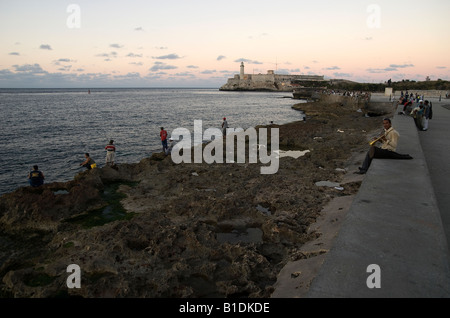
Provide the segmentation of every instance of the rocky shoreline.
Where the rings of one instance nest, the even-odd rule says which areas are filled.
[[[260,164],[176,164],[163,154],[155,154],[135,164],[122,164],[114,168],[106,167],[80,173],[72,181],[45,185],[39,188],[24,187],[0,197],[0,245],[0,297],[23,297],[27,298],[62,297],[199,298],[203,297],[266,298],[271,297],[279,273],[289,261],[305,257],[300,248],[322,234],[308,230],[316,221],[325,205],[333,198],[353,195],[359,190],[360,182],[347,183],[343,189],[316,185],[322,181],[340,183],[345,175],[353,172],[345,169],[351,155],[367,151],[367,141],[380,127],[380,117],[364,117],[359,110],[360,103],[345,97],[335,98],[293,106],[306,114],[308,120],[266,127],[280,129],[280,149],[287,151],[311,151],[298,159],[287,157],[281,159],[278,173],[273,175],[260,175]],[[81,289],[68,289],[66,282],[68,275],[66,269],[72,263],[81,267]],[[378,109],[379,115],[389,114],[389,107],[382,111]],[[366,102],[362,107],[371,108]]]

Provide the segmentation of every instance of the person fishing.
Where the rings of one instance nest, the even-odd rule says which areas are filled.
[[[109,144],[107,146],[106,144],[105,150],[107,151],[106,158],[106,165],[109,166],[114,166],[115,164],[115,158],[116,148],[114,144],[114,140],[110,140]]]
[[[223,118],[222,127],[222,132],[224,137],[226,137],[228,127],[228,123],[226,117]]]
[[[86,158],[84,162],[79,165],[87,168],[87,170],[90,170],[96,168],[97,166],[94,160],[90,157],[89,153],[85,153],[85,158]]]
[[[168,143],[167,140],[168,134],[164,127],[161,127],[160,133],[161,141],[163,149],[163,152],[166,153],[168,147]]]
[[[45,178],[44,174],[40,171],[39,170],[38,165],[34,165],[33,168],[33,169],[30,173],[29,171],[28,177],[30,186],[34,187],[38,187],[44,184],[44,180]]]

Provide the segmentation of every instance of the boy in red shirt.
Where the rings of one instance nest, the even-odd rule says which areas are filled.
[[[166,151],[168,148],[167,138],[168,134],[166,130],[164,130],[164,127],[161,127],[160,135],[163,148],[163,152],[167,152]]]

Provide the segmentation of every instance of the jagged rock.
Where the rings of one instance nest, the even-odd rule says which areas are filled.
[[[314,183],[323,180],[339,182],[343,175],[335,169],[341,168],[354,150],[366,149],[368,136],[362,130],[379,129],[380,121],[376,118],[363,118],[349,106],[315,104],[314,109],[318,116],[311,116],[307,123],[296,122],[280,126],[280,145],[284,151],[311,150],[307,155],[299,158],[281,158],[279,172],[274,175],[260,175],[260,164],[174,164],[170,157],[160,153],[135,164],[119,164],[116,168],[106,167],[80,173],[71,182],[47,184],[39,188],[24,187],[0,197],[0,244],[4,244],[0,252],[0,295],[7,297],[193,297],[270,297],[279,272],[290,258],[290,253],[315,236],[307,231],[324,205],[336,191],[332,189],[319,189]],[[75,263],[81,267],[81,289],[70,289],[66,287],[67,267]],[[346,186],[346,195],[357,192],[357,185],[350,187]],[[271,213],[262,213],[257,206],[269,209]],[[321,143],[314,140],[318,136],[322,137]],[[335,133],[342,128],[344,133]]]

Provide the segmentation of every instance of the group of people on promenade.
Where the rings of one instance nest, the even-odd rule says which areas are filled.
[[[392,126],[391,120],[388,117],[383,120],[384,131],[382,135],[371,142],[369,151],[367,153],[363,164],[356,173],[365,174],[369,168],[371,163],[374,158],[387,159],[413,159],[409,154],[400,154],[396,152],[396,150],[399,138],[399,134]],[[416,126],[419,131],[427,131],[429,128],[429,122],[433,117],[433,108],[432,103],[428,100],[424,100],[424,97],[417,94],[402,93],[397,105],[403,105],[403,109],[398,113],[401,115],[408,115],[413,118]],[[381,146],[376,146],[377,142],[381,143]]]
[[[405,92],[401,91],[401,95],[400,100],[406,99],[411,101],[415,101],[417,104],[420,100],[424,100],[425,96],[426,95],[419,95],[418,93],[414,94],[413,93],[409,93],[408,90],[404,93]]]
[[[336,95],[348,97],[360,98],[369,99],[370,101],[371,94],[370,92],[358,91],[346,91],[338,90],[329,89],[321,91],[321,94],[326,95]]]
[[[429,128],[429,122],[433,117],[433,109],[431,101],[421,99],[417,100],[412,94],[410,95],[406,95],[401,98],[398,103],[403,106],[403,110],[399,113],[402,115],[406,115],[408,111],[408,113],[414,120],[416,126],[419,131],[427,131]]]

